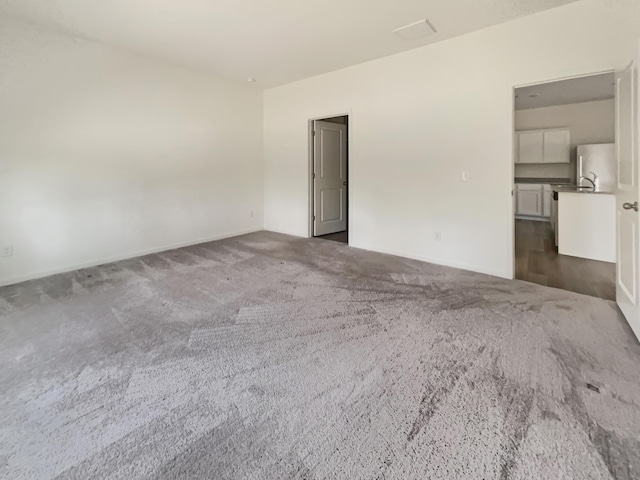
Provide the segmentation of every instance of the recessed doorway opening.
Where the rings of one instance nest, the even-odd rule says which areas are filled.
[[[514,88],[514,182],[513,195],[515,251],[515,278],[539,284],[612,300],[616,298],[616,128],[616,77],[613,71]]]
[[[349,115],[339,115],[318,119],[310,120],[310,223],[310,237],[348,244],[349,240],[349,136]]]

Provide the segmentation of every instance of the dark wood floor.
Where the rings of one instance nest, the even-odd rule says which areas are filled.
[[[348,231],[342,231],[344,232],[340,232],[332,234],[321,236],[315,237],[321,239],[334,241],[342,243],[347,243],[348,245]]]
[[[551,223],[517,219],[515,230],[516,235],[515,256],[516,278],[542,285],[554,287],[615,301],[615,264],[557,254]]]

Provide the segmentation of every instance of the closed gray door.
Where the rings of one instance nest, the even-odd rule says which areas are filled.
[[[324,235],[347,230],[347,126],[321,121],[314,121],[314,235]]]

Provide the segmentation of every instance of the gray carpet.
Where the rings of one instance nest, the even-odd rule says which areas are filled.
[[[623,479],[640,478],[640,346],[611,302],[522,282],[505,280],[354,249],[336,242],[300,239],[264,232],[111,264],[0,289],[0,477],[10,479],[378,479]]]

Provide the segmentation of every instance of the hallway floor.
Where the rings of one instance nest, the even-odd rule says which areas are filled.
[[[326,235],[314,237],[325,240],[329,240],[338,242],[348,244],[348,231],[344,231]]]

